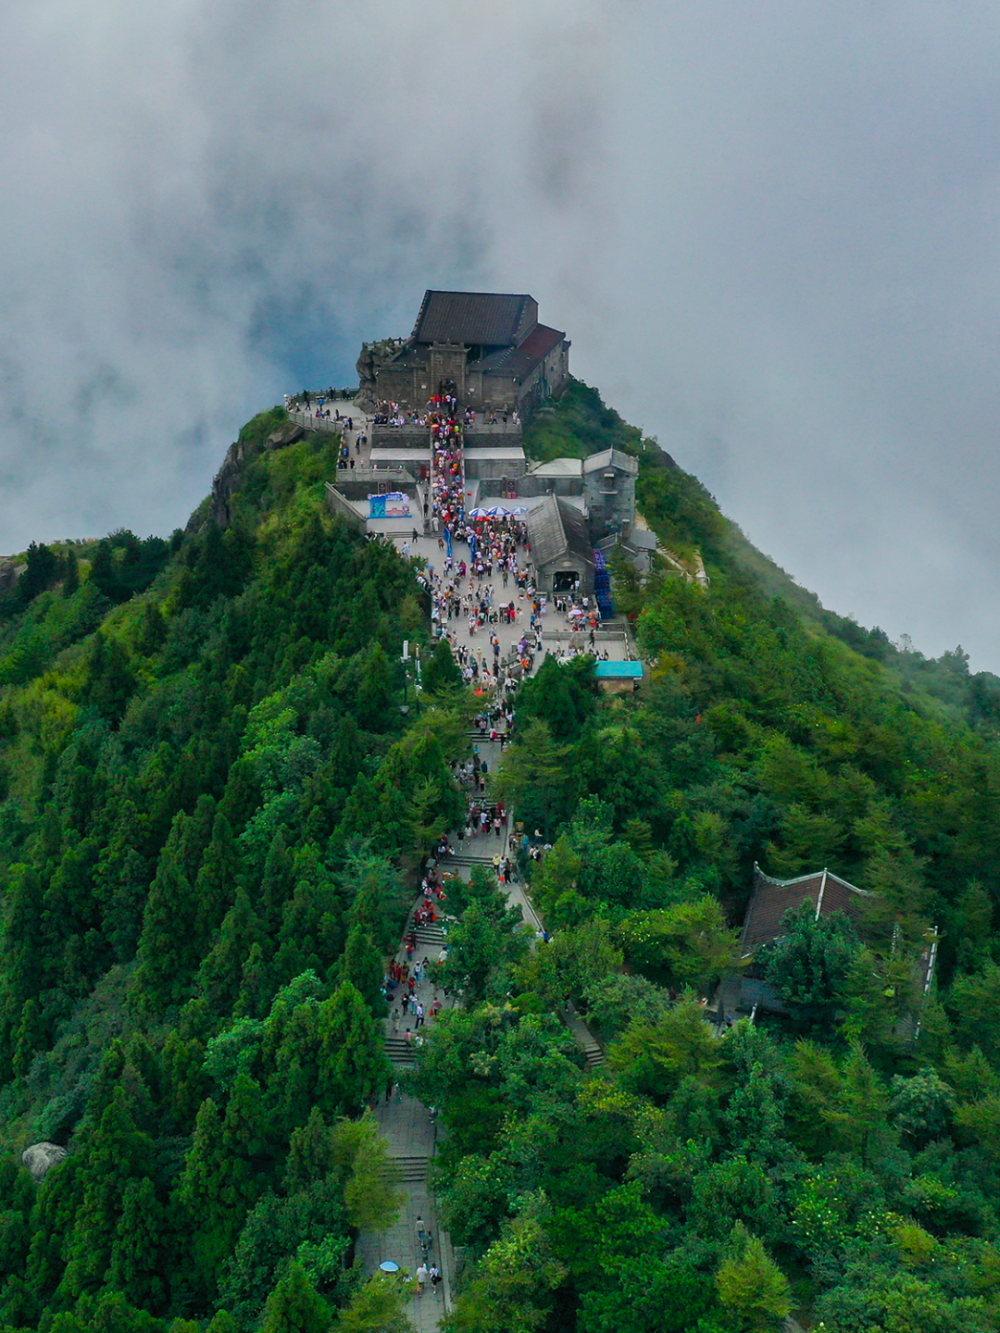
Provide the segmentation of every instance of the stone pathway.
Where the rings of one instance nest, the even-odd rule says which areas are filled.
[[[513,861],[513,817],[499,839],[493,834],[475,835],[466,842],[455,842],[457,869],[466,880],[475,864],[491,865],[493,857],[498,851],[502,857],[509,852]],[[603,1049],[571,1005],[561,1015],[569,1031],[583,1052],[590,1070],[600,1067],[605,1058]],[[523,884],[519,881],[505,885],[508,906],[518,908],[524,921],[536,932],[544,930],[544,924]],[[486,760],[490,774],[497,771],[502,753],[500,742],[478,737],[473,743],[477,746],[481,758]]]
[[[406,1191],[406,1198],[397,1223],[384,1233],[359,1237],[358,1253],[367,1273],[373,1275],[384,1261],[393,1261],[412,1276],[421,1262],[421,1250],[417,1235],[418,1217],[432,1238],[428,1261],[439,1263],[443,1279],[436,1293],[428,1283],[423,1296],[415,1296],[408,1302],[407,1313],[419,1333],[429,1333],[437,1328],[442,1315],[451,1308],[451,1283],[454,1270],[454,1257],[449,1237],[440,1227],[436,1201],[427,1183],[438,1131],[424,1103],[402,1092],[398,1084],[387,1104],[383,1098],[375,1112],[381,1131],[386,1139],[400,1186]],[[406,1026],[414,1024],[411,1014],[396,1022],[391,1011],[385,1022],[386,1049],[398,1073],[413,1067],[414,1045],[405,1041]],[[440,926],[417,927],[417,947],[411,961],[436,958],[446,937]],[[439,994],[428,979],[420,982],[414,993],[428,1014],[435,994]],[[405,945],[401,942],[396,958],[401,962],[407,961]],[[427,1017],[424,1030],[430,1031],[434,1021]],[[446,1007],[451,1002],[441,994]]]
[[[395,1262],[412,1276],[421,1262],[422,1253],[417,1232],[419,1218],[432,1238],[427,1261],[440,1264],[443,1279],[436,1291],[427,1283],[423,1296],[412,1296],[405,1311],[419,1333],[430,1333],[437,1328],[442,1315],[451,1308],[451,1279],[454,1263],[450,1241],[439,1229],[436,1200],[428,1185],[427,1178],[436,1139],[436,1126],[431,1122],[427,1106],[404,1093],[400,1099],[394,1094],[392,1103],[377,1107],[376,1116],[381,1130],[388,1142],[390,1154],[398,1166],[401,1186],[406,1190],[406,1200],[395,1225],[380,1235],[364,1235],[359,1242],[358,1251],[367,1273],[374,1274],[384,1260]]]
[[[436,1200],[427,1183],[439,1130],[425,1105],[400,1090],[397,1086],[388,1102],[383,1099],[375,1113],[407,1197],[396,1224],[383,1234],[361,1236],[358,1245],[359,1257],[370,1275],[385,1261],[393,1261],[412,1275],[421,1261],[418,1219],[433,1238],[428,1260],[438,1262],[443,1279],[436,1293],[428,1284],[422,1297],[412,1297],[406,1311],[419,1333],[431,1333],[452,1304],[452,1280],[457,1268],[449,1236],[440,1228]],[[513,819],[500,837],[478,834],[463,842],[461,831],[451,837],[456,856],[448,867],[468,880],[475,865],[491,865],[494,854],[506,855],[512,839]],[[527,597],[511,582],[504,590],[500,574],[493,579],[497,600],[512,600],[525,611],[514,625],[496,625],[504,657],[527,629],[530,611]],[[385,1022],[386,1049],[399,1072],[412,1067],[417,1035],[407,1042],[405,1033],[412,1016],[386,1018]],[[572,1008],[562,1016],[592,1070],[604,1062],[602,1049]],[[445,923],[417,928],[418,943],[412,960],[436,959],[447,939]],[[434,536],[414,538],[397,537],[396,546],[412,556],[422,556],[435,571],[442,567],[443,555]],[[505,885],[508,904],[519,909],[523,920],[539,934],[544,926],[521,882]],[[487,762],[489,774],[497,772],[502,752],[501,743],[476,734],[470,736],[470,746]],[[599,646],[617,660],[627,657],[629,649],[626,631],[616,628],[598,634]],[[561,617],[551,611],[543,622],[543,637],[552,645],[572,638]],[[429,980],[424,979],[414,992],[429,1016],[431,1002],[438,993]],[[464,618],[447,623],[446,629],[464,642],[469,634]],[[470,642],[488,644],[488,631],[483,631]],[[406,950],[402,942],[396,959],[406,962]],[[535,670],[544,658],[544,651],[535,655]],[[423,1031],[430,1032],[434,1021],[428,1017]],[[440,994],[446,1007],[453,1002]]]

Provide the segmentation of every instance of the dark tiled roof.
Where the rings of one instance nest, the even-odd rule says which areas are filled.
[[[565,333],[548,326],[537,324],[518,346],[518,352],[535,359],[541,359],[545,356],[565,338]]]
[[[536,569],[570,552],[589,566],[594,567],[593,551],[590,544],[587,519],[580,510],[554,496],[547,496],[543,502],[529,511],[526,520],[533,561]]]
[[[741,940],[742,952],[747,955],[760,945],[772,942],[783,933],[782,923],[785,912],[807,901],[813,905],[818,915],[828,916],[835,911],[841,911],[857,924],[862,915],[864,900],[873,896],[826,870],[784,881],[774,879],[766,875],[755,864],[754,875],[754,890],[744,923]]]
[[[447,342],[496,347],[512,347],[524,340],[534,323],[533,312],[536,304],[529,295],[489,293],[449,292],[427,290],[412,334],[417,343]]]
[[[526,379],[544,357],[565,338],[564,333],[542,325],[538,325],[519,346],[502,348],[487,355],[475,367],[487,373],[501,373],[522,381]]]

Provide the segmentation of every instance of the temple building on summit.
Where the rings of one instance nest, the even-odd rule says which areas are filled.
[[[537,301],[528,294],[480,293],[426,290],[411,338],[364,345],[357,364],[363,405],[395,402],[403,410],[422,409],[437,394],[452,393],[463,407],[480,413],[517,414],[523,422],[549,398],[559,396],[569,381],[569,342],[564,333],[539,322]]]
[[[429,492],[443,414],[460,452],[465,512],[472,516],[493,506],[525,517],[538,590],[549,598],[562,594],[595,600],[605,619],[613,614],[607,558],[618,543],[631,559],[634,554],[638,460],[614,448],[583,458],[559,458],[530,465],[524,453],[523,428],[569,387],[569,341],[564,332],[539,322],[538,302],[528,294],[459,292],[426,290],[410,337],[364,343],[357,365],[360,381],[357,405],[372,416],[368,471],[353,478],[346,473],[328,488],[330,505],[356,524],[389,517],[382,504],[407,502],[407,522],[436,531]],[[643,548],[648,571],[651,552]]]

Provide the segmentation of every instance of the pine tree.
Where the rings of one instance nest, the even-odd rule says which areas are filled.
[[[788,1280],[766,1252],[760,1240],[748,1234],[742,1225],[738,1224],[733,1234],[737,1253],[724,1261],[715,1276],[721,1302],[742,1317],[749,1329],[766,1333],[776,1329],[791,1311]]]
[[[255,943],[260,942],[262,927],[245,891],[241,887],[237,892],[233,907],[227,912],[214,944],[202,963],[198,975],[198,984],[212,1014],[230,1014],[237,1000],[243,978],[244,966]]]
[[[82,698],[113,726],[121,720],[136,685],[136,679],[131,669],[127,651],[118,639],[106,636],[99,630],[95,635],[86,664],[86,680]]]
[[[162,1247],[164,1227],[164,1211],[156,1197],[152,1180],[146,1177],[139,1180],[130,1180],[125,1188],[122,1212],[112,1250],[109,1271],[110,1284],[125,1295],[133,1305],[161,1312],[166,1296],[166,1289],[161,1275],[164,1269]]]
[[[334,1154],[333,1137],[318,1108],[314,1106],[306,1123],[292,1132],[283,1185],[286,1194],[291,1195],[326,1177],[334,1166]]]
[[[134,985],[136,1000],[141,1009],[150,1013],[158,1013],[170,1006],[181,1003],[188,994],[192,972],[197,963],[196,944],[192,943],[198,911],[196,892],[188,875],[185,855],[189,817],[180,812],[174,819],[168,839],[160,855],[144,913],[142,933],[139,943]]]
[[[332,1311],[316,1290],[302,1265],[296,1262],[291,1265],[279,1281],[268,1300],[260,1333],[329,1333],[332,1321]]]
[[[217,813],[214,820],[211,839],[199,868],[195,885],[197,908],[195,927],[198,957],[202,957],[210,941],[235,899],[240,869],[240,857],[231,826],[225,815]]]
[[[279,828],[269,848],[261,881],[258,910],[263,920],[273,928],[280,922],[283,905],[292,895],[294,886],[294,875],[293,858],[287,847],[284,830]]]
[[[73,1219],[65,1250],[69,1261],[59,1289],[60,1297],[72,1301],[86,1291],[95,1291],[104,1281],[124,1210],[125,1193],[131,1181],[141,1179],[151,1168],[154,1155],[154,1141],[137,1127],[125,1086],[119,1085],[98,1124],[89,1128],[80,1147],[77,1186],[81,1199]]]
[[[137,647],[144,656],[151,657],[161,648],[167,636],[167,626],[159,607],[151,601],[146,601],[143,607],[143,618],[137,640]]]
[[[347,981],[320,1007],[320,1052],[319,1103],[328,1119],[343,1114],[355,1114],[369,1096],[383,1088],[393,1072],[385,1054],[383,1038],[380,1027],[360,993]]]
[[[94,876],[94,891],[103,915],[102,931],[117,962],[126,962],[134,956],[141,932],[143,908],[152,874],[150,861],[144,850],[149,834],[149,821],[145,814],[140,812],[132,796],[126,796],[118,805],[114,824],[107,841],[101,850]]]
[[[362,729],[378,733],[388,730],[393,724],[392,712],[393,696],[388,659],[381,645],[376,642],[369,651],[358,688],[355,701],[355,714]],[[399,721],[397,709],[395,721]]]
[[[79,569],[78,562],[75,552],[70,548],[67,552],[65,559],[65,571],[63,581],[63,596],[68,598],[75,594],[80,586]]]
[[[192,1236],[191,1249],[195,1279],[203,1300],[213,1299],[223,1261],[232,1250],[246,1215],[262,1190],[253,1161],[264,1149],[263,1101],[259,1086],[245,1075],[237,1075],[223,1118],[213,1100],[208,1098],[199,1110],[192,1144],[177,1191],[177,1200],[188,1218]]]
[[[442,638],[438,640],[423,669],[422,683],[425,690],[431,694],[440,693],[449,689],[460,688],[463,683],[463,677],[447,640]]]
[[[354,925],[350,931],[337,970],[337,982],[350,982],[362,996],[375,1017],[382,1018],[386,1012],[384,988],[385,962],[369,930],[360,925]]]

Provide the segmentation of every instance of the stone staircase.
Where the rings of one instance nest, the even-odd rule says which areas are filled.
[[[605,1053],[592,1037],[588,1040],[579,1042],[587,1064],[588,1070],[593,1071],[605,1064]]]
[[[412,928],[417,940],[417,947],[414,952],[415,958],[422,948],[426,953],[433,949],[435,956],[447,943],[447,932],[440,925],[427,923],[422,925],[414,925]]]
[[[603,1049],[580,1018],[571,1004],[561,1015],[564,1023],[584,1055],[588,1070],[593,1071],[601,1067],[605,1062],[605,1054]]]
[[[407,1044],[403,1035],[390,1034],[385,1039],[385,1047],[387,1056],[393,1065],[403,1068],[412,1068],[415,1063],[415,1050],[412,1044]]]
[[[480,847],[453,854],[448,859],[449,866],[461,867],[465,866],[469,867],[477,865],[492,864],[492,858],[502,847],[502,839],[497,839],[491,835],[488,837],[479,837]]]
[[[409,1186],[418,1185],[426,1185],[431,1158],[427,1155],[404,1155],[391,1158],[390,1170],[394,1181],[400,1184]]]

